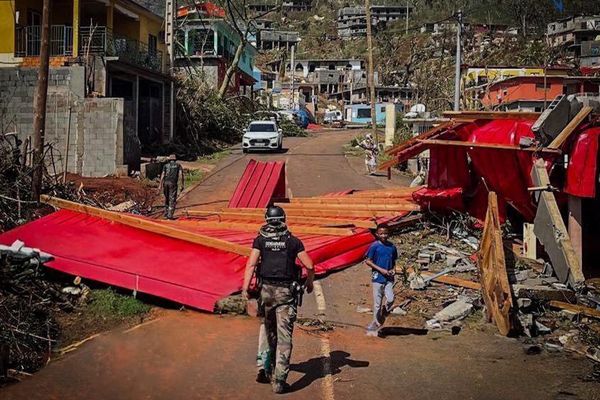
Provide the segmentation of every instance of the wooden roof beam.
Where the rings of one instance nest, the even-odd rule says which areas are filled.
[[[42,195],[41,201],[52,206],[108,220],[117,223],[161,235],[208,247],[238,254],[244,256],[249,256],[251,250],[249,246],[245,246],[219,239],[214,238],[204,235],[198,234],[159,222],[128,214],[109,211],[86,205],[81,204],[50,196]]]

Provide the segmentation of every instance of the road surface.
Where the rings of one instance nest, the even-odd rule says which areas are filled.
[[[600,399],[600,384],[582,382],[581,378],[590,372],[591,364],[580,357],[562,353],[526,355],[521,342],[496,335],[490,325],[477,329],[463,329],[456,337],[447,332],[425,332],[397,317],[389,323],[399,328],[385,338],[366,337],[363,331],[371,316],[355,312],[357,304],[370,304],[369,272],[362,264],[320,279],[313,295],[307,296],[299,317],[335,321],[335,328],[329,332],[313,331],[312,327],[296,325],[290,380],[293,391],[280,397],[292,399],[456,399],[507,400],[530,399]],[[221,316],[191,311],[159,310],[157,318],[133,329],[106,332],[58,360],[54,360],[40,372],[16,385],[0,390],[1,399],[236,399],[274,398],[269,385],[254,383],[258,320],[242,316]],[[362,159],[344,157],[342,147],[354,135],[355,131],[321,133],[309,138],[291,138],[286,140],[287,152],[275,155],[267,154],[243,155],[239,149],[222,161],[211,176],[182,200],[179,206],[225,204],[250,157],[263,160],[280,159],[288,161],[288,184],[294,196],[309,196],[351,188],[366,189],[391,185],[384,177],[372,177],[364,175]]]

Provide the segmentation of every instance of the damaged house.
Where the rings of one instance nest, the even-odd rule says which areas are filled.
[[[153,2],[128,0],[58,0],[53,2],[50,17],[50,63],[46,129],[46,142],[52,146],[54,164],[57,169],[88,176],[102,176],[139,170],[141,154],[144,147],[166,142],[173,138],[170,125],[168,87],[171,80],[167,74],[163,27],[163,10]],[[40,59],[42,1],[11,0],[0,2],[0,31],[4,33],[0,45],[0,106],[2,110],[2,128],[4,132],[16,132],[26,147],[30,141],[33,118],[33,103]]]

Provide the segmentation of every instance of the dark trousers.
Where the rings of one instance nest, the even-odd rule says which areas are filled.
[[[165,183],[163,191],[165,198],[165,218],[172,218],[176,208],[177,194],[177,184]]]

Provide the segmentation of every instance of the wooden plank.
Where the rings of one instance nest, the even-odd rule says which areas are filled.
[[[477,120],[480,119],[492,120],[495,119],[519,119],[534,120],[538,119],[541,113],[537,112],[514,112],[492,111],[443,111],[443,116],[448,118],[473,119]]]
[[[488,198],[488,205],[479,252],[478,261],[480,276],[482,296],[486,306],[486,313],[489,321],[494,321],[500,333],[505,336],[514,331],[515,327],[513,312],[512,294],[506,269],[501,229],[498,211],[497,198],[495,192],[490,192]]]
[[[238,254],[244,256],[248,256],[251,251],[250,247],[244,246],[223,240],[210,237],[205,235],[197,234],[162,223],[157,222],[128,214],[108,211],[93,207],[49,196],[43,195],[41,201],[61,209],[65,209],[100,218],[150,232],[173,238],[221,250]]]
[[[361,198],[380,199],[387,199],[385,198],[394,199],[411,199],[414,192],[421,189],[422,187],[421,185],[414,190],[410,192],[401,192],[395,193],[391,192],[373,193],[370,194],[366,193],[357,193],[345,197],[357,199]]]
[[[548,303],[552,307],[562,309],[576,313],[585,315],[586,316],[600,319],[600,311],[589,307],[567,303],[565,302],[552,300]]]
[[[374,222],[366,220],[344,219],[321,217],[300,217],[287,215],[287,221],[290,223],[302,224],[302,223],[333,227],[338,226],[351,226],[363,228],[372,228],[376,226]],[[264,211],[260,216],[258,213],[252,214],[245,213],[227,212],[204,210],[188,210],[187,213],[191,216],[214,216],[222,220],[231,219],[237,220],[252,221],[260,223],[264,223]]]
[[[296,198],[290,199],[290,205],[317,204],[361,204],[365,205],[372,204],[386,204],[386,205],[414,203],[412,200],[412,196],[405,197],[385,198],[370,198],[365,196],[354,198],[349,196],[345,197],[335,197],[327,198],[329,197],[317,198]]]
[[[292,203],[276,203],[274,204],[281,207],[286,210],[305,209],[309,210],[313,209],[324,210],[339,210],[360,211],[364,210],[377,211],[381,210],[382,211],[420,211],[421,207],[413,202],[401,202],[403,203],[398,202],[393,204],[314,204]]]
[[[534,232],[534,224],[530,223],[523,223],[523,252],[522,256],[529,259],[536,260],[537,258],[537,239]]]
[[[420,140],[421,143],[428,145],[454,146],[458,147],[479,148],[497,150],[525,151],[530,152],[541,153],[545,153],[559,155],[563,152],[559,149],[535,148],[533,147],[529,148],[525,148],[517,146],[507,145],[488,143],[477,143],[461,141],[445,140],[434,140],[431,139],[427,140]]]
[[[550,149],[559,149],[583,121],[592,111],[592,107],[584,106],[578,113],[553,140],[548,147]]]
[[[451,276],[447,275],[443,275],[432,280],[435,282],[443,283],[448,285],[462,287],[475,290],[480,290],[481,288],[480,283]],[[420,274],[425,278],[435,275],[433,273],[423,272]]]
[[[286,209],[286,214],[288,217],[293,216],[330,217],[353,218],[368,218],[403,216],[407,212],[401,211],[377,210],[356,210],[322,209],[296,209],[292,208],[290,209]],[[256,214],[256,209],[223,209],[223,211],[229,211]],[[264,215],[264,210],[258,209],[259,215]]]
[[[435,282],[447,284],[453,286],[462,287],[475,290],[480,290],[481,288],[480,283],[448,275],[443,275],[431,280]],[[435,275],[434,273],[430,272],[425,272],[423,271],[419,273],[425,279]],[[414,268],[408,268],[407,272],[410,273],[414,272]]]
[[[186,224],[190,226],[205,229],[228,229],[245,232],[257,232],[265,223],[249,223],[237,222],[215,221],[178,221],[170,223],[174,225],[179,224]],[[349,236],[354,234],[353,229],[343,228],[328,228],[305,226],[294,224],[289,225],[289,230],[295,233],[317,235],[344,236]]]
[[[395,146],[385,151],[385,153],[389,155],[393,155],[397,154],[410,147],[418,143],[418,140],[423,139],[427,139],[437,134],[453,127],[455,123],[452,121],[446,121],[435,127],[415,137],[410,139],[405,142]]]
[[[553,192],[549,191],[540,191],[535,193],[538,200],[538,205],[534,222],[534,232],[540,242],[544,247],[551,260],[553,269],[561,283],[568,283],[572,288],[576,288],[585,281],[581,264],[572,244],[571,240]],[[531,173],[532,181],[535,186],[549,187],[550,181],[545,165],[544,160],[539,159],[535,163]]]

